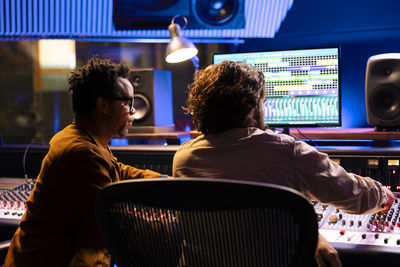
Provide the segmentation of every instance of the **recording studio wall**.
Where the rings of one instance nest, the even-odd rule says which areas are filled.
[[[10,42],[5,45],[0,42],[0,134],[0,144],[15,143],[30,143],[35,136],[38,124],[37,110],[35,110],[34,99],[34,89],[33,87],[35,78],[33,73],[34,67],[34,62],[29,53],[38,47],[32,42],[26,42],[22,44],[15,42]]]

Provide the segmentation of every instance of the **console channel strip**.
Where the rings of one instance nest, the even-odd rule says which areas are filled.
[[[317,215],[319,227],[319,232],[331,243],[340,247],[349,247],[356,246],[359,248],[363,246],[376,246],[385,250],[392,250],[400,253],[400,221],[399,217],[400,209],[400,193],[395,193],[396,197],[390,209],[385,214],[379,213],[358,215],[354,214],[349,214],[331,206],[313,202],[314,208]]]
[[[26,209],[26,201],[29,195],[33,189],[35,181],[31,179],[17,178],[0,178],[0,218],[1,222],[7,221],[10,223],[14,222],[19,224],[19,222],[23,215]]]

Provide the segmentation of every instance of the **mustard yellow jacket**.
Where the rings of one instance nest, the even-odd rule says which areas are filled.
[[[95,221],[94,205],[97,192],[106,185],[123,179],[159,177],[161,174],[148,170],[141,170],[118,162],[107,145],[103,145],[89,121],[83,119],[73,123],[55,135],[50,142],[50,148],[42,163],[41,170],[37,178],[34,188],[27,201],[27,209],[16,232],[13,237],[5,262],[5,266],[71,266],[71,262],[77,254],[88,251],[105,248]]]

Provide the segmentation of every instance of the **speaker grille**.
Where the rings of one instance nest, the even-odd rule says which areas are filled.
[[[238,0],[229,0],[225,1],[196,1],[195,8],[199,17],[207,23],[213,25],[220,25],[226,23],[230,21],[235,17],[237,13],[239,8],[239,4]],[[243,22],[242,29],[244,26],[244,18]]]
[[[134,104],[135,112],[134,117],[133,115],[135,121],[142,121],[146,119],[151,113],[151,104],[148,98],[145,96],[141,94],[135,94],[134,97]]]
[[[373,114],[380,119],[385,120],[392,120],[400,117],[400,88],[396,86],[389,84],[385,84],[377,87],[371,92],[369,99],[369,103],[370,109]]]

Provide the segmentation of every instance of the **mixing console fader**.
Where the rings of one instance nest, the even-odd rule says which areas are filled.
[[[361,215],[349,214],[331,206],[318,203],[313,203],[319,222],[319,232],[330,242],[336,247],[345,247],[350,248],[354,246],[360,248],[370,246],[376,246],[385,251],[394,251],[400,254],[400,221],[399,217],[400,209],[400,194],[396,193],[396,198],[390,209],[385,214],[379,213]]]

